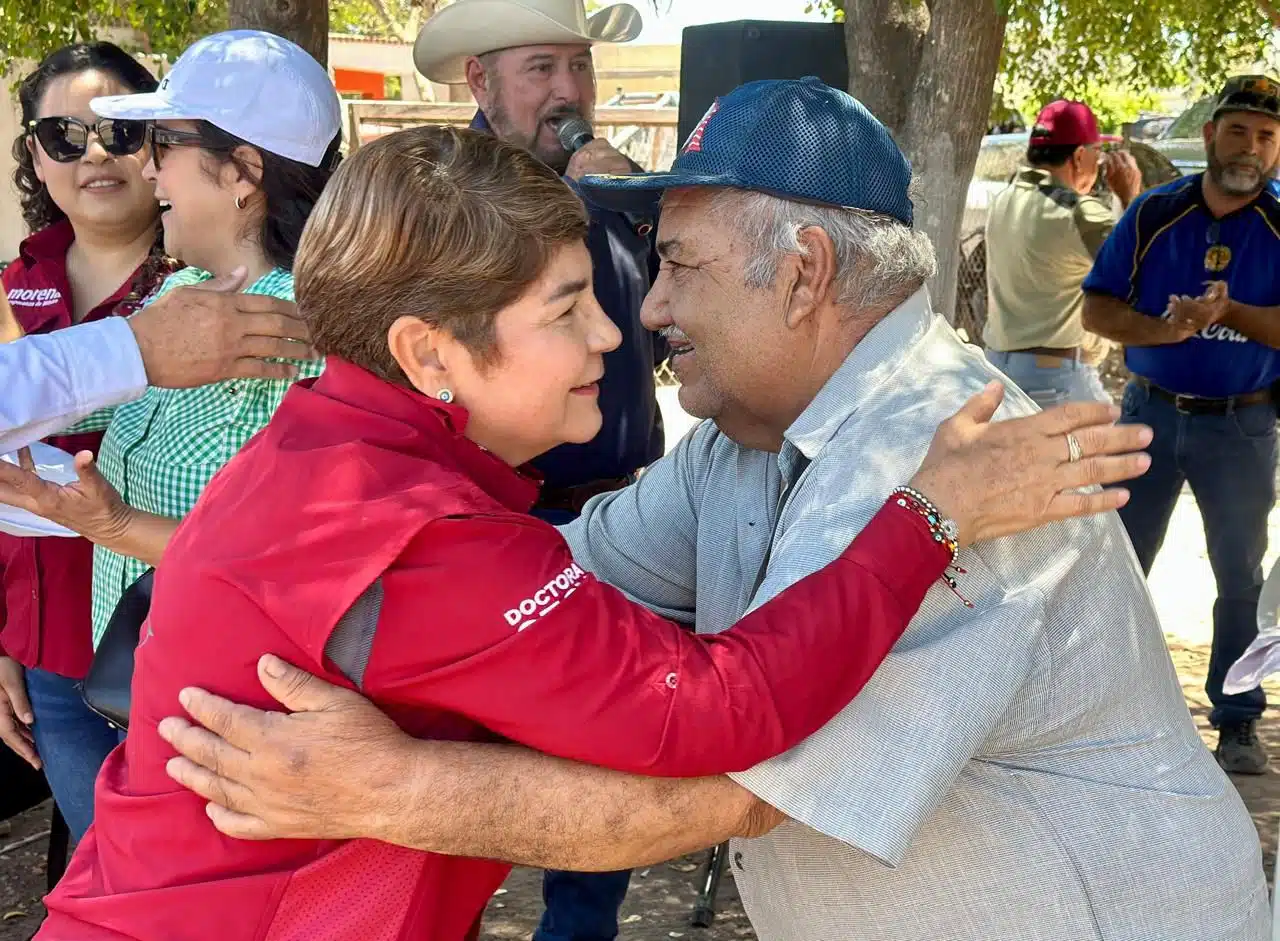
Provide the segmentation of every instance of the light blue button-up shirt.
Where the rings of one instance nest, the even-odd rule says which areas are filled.
[[[1268,934],[1267,898],[1257,834],[1241,800],[1198,736],[1184,701],[1149,594],[1117,516],[1110,513],[988,543],[961,553],[959,587],[972,609],[940,582],[868,686],[838,717],[795,749],[733,778],[793,819],[762,839],[735,842],[735,879],[761,941],[1262,941]],[[891,314],[865,337],[786,434],[781,455],[740,448],[709,422],[699,426],[631,488],[596,499],[566,532],[579,563],[653,608],[710,632],[724,631],[749,610],[833,560],[922,461],[936,427],[999,374],[932,312],[922,291]],[[779,518],[764,580],[754,592],[787,466],[804,467]],[[1002,416],[1029,414],[1035,406],[1010,386]]]

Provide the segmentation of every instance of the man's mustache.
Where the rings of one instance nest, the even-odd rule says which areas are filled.
[[[562,106],[554,109],[545,114],[541,120],[548,123],[557,123],[570,118],[582,118],[583,116],[580,109],[576,107],[564,107]]]
[[[1226,168],[1235,170],[1244,169],[1251,170],[1256,173],[1261,174],[1263,170],[1263,166],[1262,162],[1259,158],[1249,157],[1240,157],[1231,159],[1226,162]]]

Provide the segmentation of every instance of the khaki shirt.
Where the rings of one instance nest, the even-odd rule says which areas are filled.
[[[982,340],[991,349],[1006,352],[1038,348],[1084,348],[1086,361],[1095,362],[1106,356],[1107,342],[1085,331],[1082,322],[1083,295],[1080,289],[1097,253],[1116,222],[1112,209],[1096,197],[1079,195],[1041,169],[1023,168],[992,202],[985,229],[988,284],[988,317]]]

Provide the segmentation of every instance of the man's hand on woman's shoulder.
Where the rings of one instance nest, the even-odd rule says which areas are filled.
[[[316,358],[308,331],[293,302],[263,295],[240,293],[247,276],[243,268],[229,274],[197,285],[178,287],[162,295],[129,319],[145,366],[149,385],[183,389],[235,378],[291,379],[297,374],[296,366],[271,360]]]

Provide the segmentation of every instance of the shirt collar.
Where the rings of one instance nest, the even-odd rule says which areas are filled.
[[[12,304],[14,315],[25,333],[34,334],[63,328],[71,325],[73,311],[70,286],[67,275],[66,260],[67,252],[74,240],[74,231],[69,221],[64,219],[27,236],[19,245],[19,256],[28,281],[27,286],[55,289],[60,302],[48,306],[28,307],[18,304]],[[115,301],[114,295],[85,317],[86,321],[100,318],[102,307]]]
[[[65,255],[74,241],[74,231],[70,221],[64,218],[33,233],[21,242],[19,250],[21,256],[28,266],[44,263],[54,262],[65,270]]]
[[[1201,172],[1193,177],[1194,182],[1191,187],[1191,194],[1194,204],[1214,221],[1220,222],[1240,216],[1250,212],[1257,205],[1264,195],[1270,194],[1274,198],[1277,194],[1277,182],[1273,179],[1269,179],[1262,189],[1245,205],[1221,216],[1214,216],[1212,211],[1208,205],[1204,193],[1204,182],[1205,172]]]
[[[485,133],[492,134],[493,130],[486,116],[483,111],[478,109],[469,126],[470,129]]]
[[[14,312],[25,332],[34,333],[71,326],[73,305],[66,261],[67,254],[75,239],[74,229],[68,220],[62,219],[28,236],[19,246],[19,257],[26,270],[33,273],[33,286],[56,288],[63,299],[59,305],[40,308],[26,308],[15,306]],[[112,294],[87,313],[81,322],[88,323],[116,314],[127,315],[132,313],[156,284],[176,269],[177,265],[171,261],[155,266],[155,282],[137,284],[139,273],[151,260],[145,259]]]
[[[336,357],[326,357],[325,371],[314,383],[314,391],[354,409],[349,415],[352,434],[369,443],[433,461],[451,463],[491,497],[510,509],[519,512],[528,512],[536,499],[540,482],[535,472],[514,468],[464,436],[469,414],[462,406],[446,404],[414,390],[382,380],[362,368]],[[334,415],[334,421],[346,420]]]
[[[1016,173],[1015,178],[1018,182],[1024,182],[1036,185],[1041,185],[1048,183],[1059,185],[1063,185],[1053,177],[1052,173],[1042,168],[1028,166],[1024,166]]]
[[[878,323],[858,344],[783,436],[807,459],[813,460],[847,420],[897,370],[908,353],[930,327],[934,317],[927,289],[921,288]]]
[[[1078,199],[1081,195],[1077,191],[1053,175],[1050,171],[1043,168],[1024,166],[1015,174],[1013,182],[1023,184],[1042,189],[1047,188],[1051,191],[1059,191],[1067,193]]]

